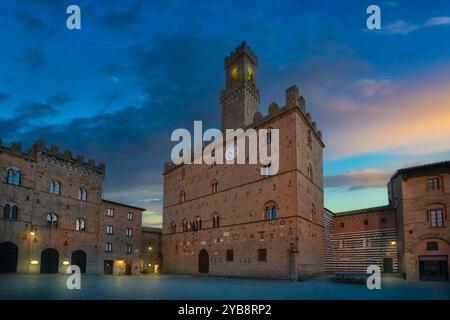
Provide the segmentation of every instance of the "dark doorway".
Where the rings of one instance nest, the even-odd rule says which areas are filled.
[[[16,245],[14,243],[10,242],[5,242],[0,244],[0,273],[12,273],[16,272],[17,267],[17,263],[18,249]]]
[[[127,275],[131,275],[132,273],[132,265],[128,263],[127,262],[126,267],[125,274]]]
[[[206,250],[202,249],[199,254],[199,273],[209,273],[209,256]]]
[[[78,251],[74,251],[71,256],[71,265],[75,265],[79,266],[81,273],[85,273],[86,271],[87,257],[85,252],[80,250],[76,250]]]
[[[448,260],[447,256],[419,256],[419,268],[420,280],[433,281],[448,281]]]
[[[104,274],[108,275],[112,275],[113,273],[113,260],[104,260]]]
[[[393,259],[391,258],[384,258],[383,261],[383,272],[386,273],[392,273],[393,271]]]
[[[52,248],[48,248],[44,250],[43,250],[41,254],[41,265],[40,272],[43,273],[58,273],[59,261],[59,255],[58,251]]]

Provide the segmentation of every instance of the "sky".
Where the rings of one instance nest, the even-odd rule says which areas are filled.
[[[335,212],[388,204],[386,185],[394,170],[402,167],[450,159],[450,1],[383,1],[224,1],[164,0],[144,1],[118,0],[98,1],[18,0],[1,3],[0,11],[0,137],[5,145],[17,140],[27,149],[38,139],[107,164],[103,198],[146,208],[143,224],[153,226],[161,225],[163,165],[171,156],[170,133],[177,128],[193,129],[193,120],[202,120],[204,128],[218,128],[220,124],[220,91],[224,86],[223,58],[245,39],[258,57],[257,85],[261,93],[260,111],[265,115],[271,101],[283,105],[285,89],[295,83],[306,100],[306,107],[322,131],[324,143],[325,206]],[[366,29],[367,8],[372,3],[381,8],[381,30]],[[81,8],[81,30],[68,30],[66,8],[73,3]]]

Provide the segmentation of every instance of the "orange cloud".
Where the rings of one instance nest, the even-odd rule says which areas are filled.
[[[426,87],[408,87],[401,95],[386,101],[365,106],[356,113],[349,112],[348,117],[340,126],[345,129],[335,133],[326,139],[328,151],[332,156],[345,156],[363,153],[385,151],[407,154],[428,154],[450,150],[450,81],[445,82],[431,83]]]

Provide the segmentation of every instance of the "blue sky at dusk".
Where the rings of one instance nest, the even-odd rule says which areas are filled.
[[[285,89],[295,83],[306,100],[306,107],[322,131],[326,146],[324,163],[325,185],[325,206],[333,212],[387,204],[386,184],[391,174],[399,167],[450,159],[450,1],[385,1],[181,1],[127,1],[123,0],[91,1],[17,0],[2,3],[0,11],[0,137],[5,145],[17,140],[27,149],[36,139],[44,139],[49,146],[54,144],[107,164],[104,198],[147,208],[143,223],[156,226],[161,222],[163,162],[170,158],[170,133],[177,128],[192,128],[194,120],[204,120],[204,127],[220,127],[219,95],[224,83],[223,58],[245,39],[258,57],[257,84],[261,92],[261,112],[265,115],[272,100],[283,106]],[[66,28],[66,7],[71,4],[79,5],[82,12],[82,29],[71,31]],[[366,7],[374,3],[381,7],[381,30],[366,30]]]

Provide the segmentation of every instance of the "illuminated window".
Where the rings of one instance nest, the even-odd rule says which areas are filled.
[[[253,78],[253,70],[251,66],[247,66],[247,80],[252,80]]]
[[[238,69],[238,67],[236,66],[232,68],[231,73],[231,77],[233,81],[237,81],[239,76]]]

